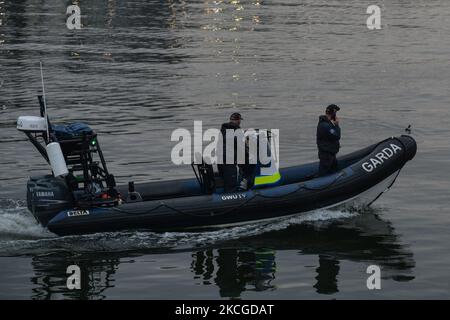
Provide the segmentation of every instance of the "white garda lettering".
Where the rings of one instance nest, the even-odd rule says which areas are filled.
[[[377,168],[377,166],[382,164],[383,163],[374,158],[371,158],[370,160],[372,164],[374,167],[375,168]]]
[[[396,151],[401,151],[402,149],[402,148],[395,144],[390,144],[391,147],[395,154],[396,153],[398,152]]]
[[[374,167],[369,163],[368,162],[364,162],[362,165],[362,167],[366,172],[370,172],[373,171]]]
[[[378,167],[382,165],[386,161],[397,153],[397,152],[402,150],[402,148],[395,144],[390,144],[390,147],[385,148],[380,152],[375,155],[375,157],[371,158],[366,162],[362,163],[362,168],[367,172],[371,172]]]
[[[391,151],[393,150],[389,148],[385,148],[381,151],[386,154],[388,158],[392,157],[394,155],[394,151]]]
[[[384,160],[388,160],[388,157],[382,152],[378,153],[377,152],[376,157],[377,157],[379,161],[383,162]]]

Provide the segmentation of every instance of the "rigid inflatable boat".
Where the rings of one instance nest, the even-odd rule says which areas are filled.
[[[338,158],[338,171],[330,176],[317,177],[318,162],[284,168],[269,177],[259,175],[254,179],[261,181],[248,190],[224,194],[222,180],[210,165],[203,163],[194,167],[195,177],[188,179],[142,183],[129,182],[128,185],[116,186],[114,176],[108,172],[96,133],[85,124],[54,125],[49,122],[41,97],[41,117],[25,116],[18,119],[17,128],[24,133],[51,166],[53,174],[30,177],[27,186],[27,207],[42,225],[58,235],[63,235],[137,229],[160,231],[222,227],[284,217],[322,208],[327,208],[356,201],[361,205],[369,206],[392,186],[404,165],[415,156],[417,148],[415,140],[409,135],[388,138],[370,146]]]

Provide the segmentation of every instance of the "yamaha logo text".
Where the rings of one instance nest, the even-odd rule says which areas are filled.
[[[53,191],[38,191],[34,194],[38,197],[54,197],[54,195]]]

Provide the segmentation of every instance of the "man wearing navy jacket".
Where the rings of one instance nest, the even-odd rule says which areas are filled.
[[[337,171],[338,164],[337,163],[336,155],[339,151],[340,147],[341,130],[339,124],[339,120],[336,114],[340,109],[337,105],[331,104],[326,109],[326,114],[319,117],[319,122],[317,128],[317,144],[320,163],[318,176],[323,176],[331,174]]]
[[[233,192],[237,191],[238,184],[237,149],[237,139],[238,138],[234,137],[234,161],[231,163],[226,163],[226,157],[227,153],[226,144],[226,130],[233,130],[235,131],[240,129],[241,120],[243,120],[242,115],[236,112],[230,116],[230,121],[222,124],[221,129],[223,140],[223,164],[218,164],[219,173],[223,176],[224,180],[224,192]]]

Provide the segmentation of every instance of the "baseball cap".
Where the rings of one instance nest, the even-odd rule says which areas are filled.
[[[237,113],[233,113],[230,117],[230,120],[243,120],[242,116],[240,115],[242,114],[235,112]]]
[[[329,113],[335,112],[340,110],[340,107],[335,104],[331,104],[326,108],[326,112]]]

